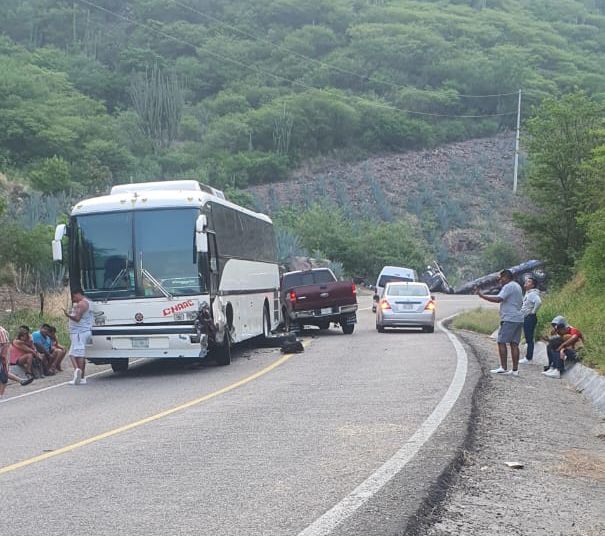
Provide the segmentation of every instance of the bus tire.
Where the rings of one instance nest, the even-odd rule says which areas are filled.
[[[216,346],[214,350],[214,354],[215,362],[220,366],[227,366],[231,364],[231,340],[228,332],[226,330],[225,334],[224,339],[222,344]]]
[[[117,359],[112,361],[111,363],[111,367],[114,373],[122,373],[127,371],[129,367],[129,361],[128,357],[123,359]]]
[[[270,318],[269,307],[266,301],[263,308],[263,332],[262,336],[264,340],[270,339],[271,334],[271,323]]]

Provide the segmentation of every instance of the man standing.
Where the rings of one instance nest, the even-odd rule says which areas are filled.
[[[71,342],[69,353],[75,367],[73,380],[68,383],[75,385],[86,384],[85,373],[85,353],[87,341],[92,337],[93,313],[91,304],[85,296],[82,289],[77,289],[72,292],[72,297],[73,307],[71,313],[64,309],[64,313],[69,320],[69,330]]]
[[[518,376],[519,346],[524,319],[521,310],[523,299],[522,287],[513,280],[513,273],[507,269],[500,272],[499,278],[502,288],[497,296],[488,296],[479,291],[478,296],[488,302],[500,304],[500,327],[497,340],[501,367],[491,370],[492,373]],[[507,344],[511,346],[512,370],[507,371]]]
[[[520,363],[526,364],[532,361],[533,357],[535,337],[535,330],[537,323],[537,313],[542,304],[539,291],[536,287],[536,280],[532,277],[528,277],[525,281],[524,285],[525,293],[521,310],[524,318],[524,323],[523,327],[525,339],[527,344],[526,357],[520,360]]]

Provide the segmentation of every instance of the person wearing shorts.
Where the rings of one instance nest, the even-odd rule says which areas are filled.
[[[71,345],[69,351],[69,355],[74,365],[74,377],[68,384],[75,385],[86,384],[85,371],[86,358],[85,360],[86,345],[92,336],[93,314],[92,305],[88,299],[86,298],[82,289],[77,289],[72,292],[72,299],[73,305],[71,313],[64,309],[64,314],[69,320],[69,330]]]
[[[508,270],[502,270],[499,275],[499,280],[502,286],[498,296],[488,296],[479,291],[478,296],[488,302],[500,304],[500,327],[497,340],[500,362],[500,367],[491,370],[491,373],[518,376],[519,352],[519,346],[523,329],[524,317],[521,310],[523,301],[523,292],[521,286],[514,281],[512,272]],[[512,370],[507,370],[508,345],[511,350]]]

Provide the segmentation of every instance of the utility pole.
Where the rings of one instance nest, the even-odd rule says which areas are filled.
[[[514,172],[513,193],[516,194],[518,185],[518,177],[519,155],[520,133],[521,105],[522,91],[519,88],[518,97],[518,104],[517,121],[516,134],[515,151]]]

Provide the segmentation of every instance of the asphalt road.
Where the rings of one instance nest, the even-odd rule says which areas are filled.
[[[268,535],[332,533],[354,535],[401,533],[462,439],[470,408],[471,383],[477,372],[470,364],[463,377],[465,384],[437,431],[414,447],[418,450],[409,463],[327,530],[318,520],[335,505],[346,503],[352,491],[416,439],[455,379],[460,360],[450,339],[442,330],[432,334],[410,331],[377,334],[368,296],[362,298],[357,331],[350,337],[335,329],[318,334],[308,331],[306,352],[284,357],[275,349],[238,348],[231,367],[195,367],[167,362],[140,362],[123,376],[109,374],[91,378],[87,386],[63,386],[0,404],[0,511],[3,535],[125,534],[130,535]],[[476,297],[438,296],[438,318],[478,305]]]

